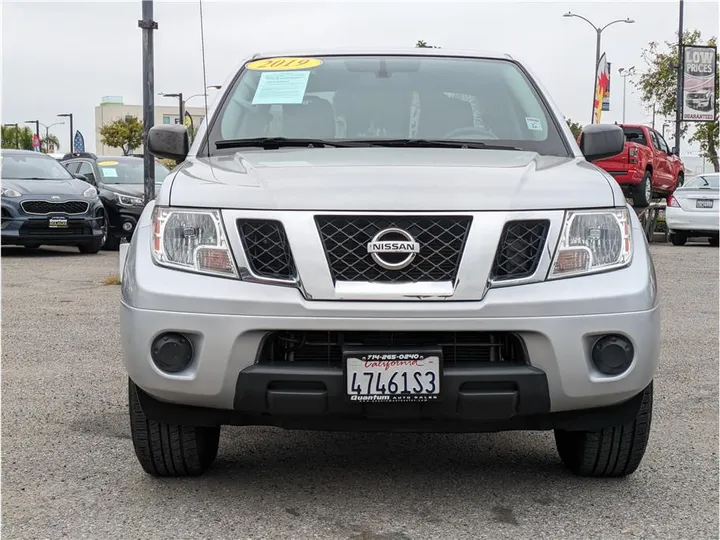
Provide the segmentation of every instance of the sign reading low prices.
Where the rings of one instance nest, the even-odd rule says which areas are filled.
[[[716,47],[706,46],[684,46],[683,95],[683,109],[682,120],[703,122],[714,121],[716,114],[716,98],[715,94],[717,71],[717,52]]]

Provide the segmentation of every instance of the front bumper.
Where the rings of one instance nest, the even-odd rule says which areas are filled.
[[[667,206],[666,211],[665,218],[667,226],[670,231],[674,230],[694,233],[699,235],[706,234],[710,234],[717,235],[720,230],[720,214],[717,209],[708,212],[698,211],[687,211],[682,208]]]
[[[284,418],[293,411],[329,423],[333,421],[351,422],[369,416],[374,406],[346,403],[342,368],[275,367],[257,364],[258,351],[266,333],[274,331],[452,331],[514,332],[525,342],[528,364],[485,368],[455,366],[444,371],[441,383],[443,395],[441,403],[412,407],[381,406],[378,412],[432,418],[439,421],[503,421],[565,411],[575,411],[619,405],[640,393],[653,378],[659,355],[660,317],[654,271],[638,221],[632,221],[637,243],[633,263],[625,269],[598,275],[490,289],[481,301],[454,302],[330,301],[307,300],[297,289],[199,275],[162,268],[152,262],[149,251],[149,224],[144,216],[129,248],[122,284],[121,331],[125,366],[131,379],[155,402],[190,406],[243,416],[244,420],[229,423],[273,423],[267,418]],[[597,335],[615,332],[629,337],[636,355],[629,369],[620,375],[608,376],[597,371],[590,359],[590,350]],[[150,359],[151,342],[163,332],[183,332],[192,340],[195,355],[192,364],[180,374],[163,373]]]
[[[101,213],[104,206],[98,201],[90,206],[87,213],[79,215],[52,214],[40,216],[23,214],[17,205],[3,205],[3,212],[1,234],[1,242],[5,245],[32,245],[37,244],[46,245],[71,246],[89,244],[100,241],[103,234]],[[51,217],[67,217],[67,227],[55,228],[50,227],[50,221]]]
[[[120,238],[131,238],[134,233],[143,211],[143,207],[133,206],[124,206],[120,205],[114,200],[105,199],[103,200],[108,216],[108,234]],[[124,227],[125,223],[130,224]]]

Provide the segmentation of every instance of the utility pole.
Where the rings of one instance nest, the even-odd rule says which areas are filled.
[[[73,116],[73,113],[66,113],[64,114],[58,114],[57,117],[65,117],[69,118],[69,122],[70,136],[69,144],[70,148],[69,153],[73,153],[75,149],[74,140]]]
[[[682,96],[684,64],[683,37],[683,20],[684,4],[683,0],[679,0],[679,18],[678,41],[677,90],[676,88],[676,114],[675,137],[675,150],[677,155],[680,156],[681,136],[681,126],[683,102]]]
[[[144,192],[144,201],[146,205],[155,198],[155,166],[154,159],[148,148],[148,134],[154,123],[154,57],[153,32],[158,29],[158,23],[153,20],[153,0],[142,0],[142,20],[138,20],[138,27],[142,28],[143,36],[142,43],[143,47],[142,56],[143,70],[143,128]]]
[[[35,133],[39,139],[40,136],[39,125],[40,124],[39,120],[32,120],[24,122],[30,124],[35,124]]]
[[[626,120],[626,87],[627,77],[634,73],[634,66],[627,69],[621,67],[618,71],[620,75],[623,79],[623,97],[622,120],[623,125]]]

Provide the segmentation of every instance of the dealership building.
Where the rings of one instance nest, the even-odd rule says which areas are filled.
[[[102,97],[101,104],[95,107],[95,146],[97,155],[116,156],[122,155],[122,149],[107,146],[102,143],[100,130],[103,126],[128,116],[133,116],[143,120],[143,105],[135,105],[125,104],[120,96]],[[179,105],[177,99],[168,98],[163,100],[175,104],[161,106],[155,105],[154,110],[155,114],[154,125],[179,123]],[[194,127],[198,127],[206,115],[204,107],[185,107],[192,118]],[[134,149],[134,153],[142,153],[142,148]]]

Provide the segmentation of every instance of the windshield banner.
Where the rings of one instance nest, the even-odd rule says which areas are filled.
[[[684,46],[683,91],[682,121],[713,122],[716,117],[717,97],[716,93],[717,85],[717,48],[710,46]]]

